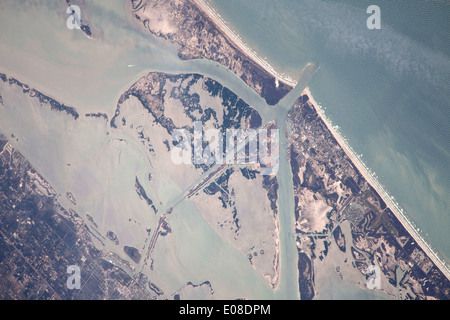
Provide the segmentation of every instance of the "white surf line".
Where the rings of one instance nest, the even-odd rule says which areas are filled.
[[[388,204],[394,214],[400,222],[427,254],[435,264],[443,273],[450,280],[450,271],[445,262],[441,260],[437,254],[418,232],[415,226],[407,219],[399,205],[388,193],[382,185],[378,181],[375,176],[356,154],[347,141],[340,133],[337,127],[333,126],[331,122],[325,115],[320,105],[315,102],[308,88],[305,91],[314,104],[318,113],[332,134],[350,158],[360,171],[382,197],[384,201]],[[281,75],[266,61],[258,56],[257,53],[244,43],[240,36],[234,33],[227,25],[224,19],[212,8],[203,0],[193,0],[205,13],[207,13],[210,17],[229,38],[262,67],[273,76],[291,86],[295,87],[298,82],[285,75]]]
[[[209,16],[224,33],[226,37],[230,38],[240,49],[258,64],[266,71],[273,76],[279,81],[281,81],[295,88],[297,81],[284,74],[279,74],[267,61],[262,58],[243,41],[241,37],[237,34],[229,27],[224,19],[209,5],[203,0],[193,0],[198,6],[201,9]]]
[[[323,110],[322,106],[317,103],[312,96],[312,95],[308,87],[304,91],[312,102],[320,117],[354,164],[363,175],[365,179],[369,182],[380,195],[390,208],[396,217],[404,227],[427,254],[427,255],[448,279],[450,279],[450,272],[447,265],[437,254],[434,250],[422,237],[419,233],[417,228],[405,215],[403,210],[394,199],[378,181],[376,176],[364,163],[361,159],[354,151],[339,131],[338,126],[333,126],[332,122],[328,119]]]

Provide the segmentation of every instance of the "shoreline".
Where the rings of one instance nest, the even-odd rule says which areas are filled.
[[[388,193],[383,186],[379,183],[370,170],[357,155],[338,130],[326,116],[320,104],[315,101],[308,86],[301,94],[306,94],[308,97],[319,116],[333,136],[349,158],[369,184],[372,186],[391,210],[394,215],[435,265],[449,280],[450,278],[450,271],[447,265],[438,255],[423,237],[419,233],[417,229],[413,224],[405,215],[399,205]]]
[[[377,180],[373,173],[356,154],[339,131],[326,116],[321,106],[314,99],[309,88],[310,87],[306,87],[302,94],[306,94],[316,110],[319,116],[338,143],[356,167],[366,180],[377,192],[383,200],[392,211],[394,215],[436,266],[449,280],[450,278],[450,271],[448,266],[438,255],[430,245],[419,233],[417,228],[405,215],[401,207]],[[297,85],[298,82],[290,78],[283,76],[276,72],[272,66],[254,51],[229,27],[224,19],[204,0],[193,0],[195,4],[213,20],[221,31],[241,50],[253,60],[253,61],[278,80],[283,82],[293,87]]]
[[[286,76],[281,75],[275,71],[275,70],[268,62],[263,59],[245,43],[243,41],[238,34],[231,30],[224,19],[216,12],[214,8],[207,4],[205,0],[192,0],[203,12],[207,14],[220,30],[224,33],[225,37],[229,38],[238,48],[258,65],[267,72],[271,75],[275,77],[276,81],[280,81],[290,86],[293,88],[297,85],[297,81]]]

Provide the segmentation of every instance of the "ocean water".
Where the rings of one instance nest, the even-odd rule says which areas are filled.
[[[449,226],[448,213],[449,175],[448,102],[449,49],[445,31],[449,28],[445,7],[437,2],[379,2],[382,12],[382,31],[366,30],[366,1],[359,1],[356,7],[352,1],[327,2],[323,1],[214,0],[214,4],[222,15],[248,43],[278,70],[295,78],[308,61],[321,66],[310,87],[315,97],[326,109],[326,113],[341,130],[356,151],[364,154],[363,161],[378,174],[381,181],[419,227],[430,235],[426,237],[441,255],[450,256],[446,231]],[[0,33],[0,66],[1,70],[66,104],[77,107],[79,112],[105,112],[112,115],[121,92],[146,72],[157,70],[168,72],[198,72],[214,78],[235,92],[262,113],[264,120],[270,120],[274,112],[265,109],[265,103],[235,75],[209,61],[180,61],[173,46],[132,28],[123,0],[89,2],[90,18],[93,25],[101,31],[101,38],[94,41],[65,27],[65,6],[58,1],[33,3],[9,1],[0,3],[0,24],[5,32]],[[72,135],[66,123],[59,122],[59,114],[51,114],[55,135],[43,130],[50,120],[36,119],[22,108],[20,112],[3,110],[0,115],[0,127],[3,134],[14,133],[20,140],[12,142],[59,192],[71,190],[77,173],[69,170],[65,164],[69,157],[78,157],[90,133],[97,137],[86,148],[104,144],[106,132],[85,123],[73,126]],[[282,256],[280,285],[275,294],[269,291],[266,283],[249,268],[243,268],[239,274],[250,288],[245,294],[252,297],[283,298],[297,296],[295,262],[291,256]],[[189,257],[191,247],[180,245],[179,250],[196,278],[202,272]],[[282,250],[296,250],[289,245],[289,216],[283,216],[281,231],[287,231],[281,240]],[[183,234],[185,224],[200,218],[193,211],[188,220],[177,220],[180,226],[179,239],[189,239],[189,228]],[[403,6],[419,19],[420,28],[415,28],[410,19],[403,15]],[[223,273],[220,268],[207,274],[218,282]],[[237,288],[226,288],[226,282],[221,294],[232,297]],[[232,261],[238,266],[246,259],[234,252]],[[202,223],[200,230],[210,238],[210,230]],[[353,290],[336,290],[334,295],[342,293],[353,295]],[[233,251],[221,240],[214,238],[225,250]],[[213,243],[204,247],[205,252],[213,248]],[[281,169],[284,178],[289,177],[289,172]],[[65,146],[78,147],[69,153]],[[427,5],[434,7],[428,11],[421,8]],[[439,11],[440,17],[435,17],[434,11]]]
[[[57,0],[50,2],[42,0],[34,2],[5,1],[0,3],[0,45],[0,71],[19,80],[67,105],[76,107],[81,117],[76,121],[61,113],[42,108],[37,100],[25,98],[20,89],[10,89],[8,84],[2,84],[2,93],[7,103],[0,110],[0,132],[8,137],[15,136],[10,142],[60,194],[71,191],[77,200],[76,211],[82,216],[90,212],[101,228],[114,228],[123,243],[138,247],[142,246],[147,236],[145,227],[154,228],[156,216],[149,216],[143,203],[133,192],[134,180],[138,175],[143,182],[150,169],[139,148],[132,143],[117,143],[107,123],[85,118],[84,114],[90,112],[104,112],[111,117],[114,113],[118,99],[124,90],[146,73],[152,71],[162,71],[170,73],[199,73],[214,78],[260,111],[265,121],[272,115],[264,110],[265,102],[236,75],[208,60],[180,61],[174,47],[134,27],[123,0],[88,2],[89,15],[92,25],[101,35],[95,40],[89,39],[80,32],[66,29],[66,6]],[[171,274],[166,267],[158,276],[162,280],[166,279],[171,293],[192,279],[194,283],[211,280],[219,298],[247,297],[265,299],[297,296],[295,260],[291,256],[289,279],[284,279],[282,288],[273,293],[267,280],[249,265],[247,257],[212,230],[192,204],[184,201],[170,216],[170,223],[174,229],[174,243],[164,243],[171,251],[161,257],[177,274]],[[68,209],[72,205],[61,196],[60,200]],[[108,247],[112,251],[123,255],[123,251]],[[116,161],[118,154],[122,154],[119,167]],[[130,218],[140,223],[129,225]],[[181,190],[169,190],[177,194]]]
[[[207,0],[213,6],[244,41],[264,58],[279,72],[297,79],[300,71],[307,62],[312,62],[321,67],[309,85],[315,100],[325,108],[325,113],[347,139],[349,143],[371,170],[375,172],[380,182],[405,212],[407,217],[419,228],[422,235],[446,262],[450,262],[450,241],[448,235],[450,224],[450,95],[449,87],[450,73],[450,7],[446,1],[388,1],[260,0],[256,1],[242,0]],[[381,30],[370,30],[366,28],[367,6],[377,4],[381,10]]]

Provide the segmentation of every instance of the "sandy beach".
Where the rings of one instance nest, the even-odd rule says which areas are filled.
[[[353,163],[368,182],[377,192],[385,202],[403,226],[411,235],[421,247],[433,262],[443,273],[448,278],[450,278],[450,272],[448,266],[439,257],[425,240],[421,236],[416,228],[407,218],[404,214],[403,211],[373,175],[367,167],[356,154],[326,116],[322,108],[314,99],[309,88],[306,88],[302,94],[306,94],[309,98],[309,100],[314,106],[318,114],[336,140]]]
[[[254,51],[246,44],[242,40],[239,35],[235,34],[227,25],[226,23],[220,15],[203,0],[194,0],[198,7],[206,13],[216,24],[222,31],[226,37],[230,39],[237,47],[265,70],[277,79],[277,80],[293,87],[296,87],[297,81],[285,76],[279,74],[275,70],[268,62],[263,59]]]
[[[377,180],[375,176],[356,154],[346,141],[325,115],[320,105],[314,99],[309,89],[307,87],[302,93],[308,95],[309,99],[313,104],[319,115],[339,144],[364,177],[378,193],[389,207],[400,222],[422,248],[428,256],[443,273],[446,277],[450,279],[450,271],[447,265],[436,253],[426,241],[422,238],[417,229],[407,218],[400,207]],[[240,49],[258,64],[277,79],[293,87],[297,86],[297,81],[283,76],[277,73],[272,66],[264,60],[254,51],[247,45],[243,42],[241,38],[231,30],[221,16],[203,0],[194,0],[195,3],[210,17],[229,39],[235,43]]]

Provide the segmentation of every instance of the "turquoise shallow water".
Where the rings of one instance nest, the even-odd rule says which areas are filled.
[[[326,109],[326,113],[347,139],[356,152],[363,155],[362,159],[378,176],[379,180],[405,211],[410,220],[417,225],[424,237],[448,263],[450,255],[450,243],[447,232],[450,227],[450,133],[450,93],[448,87],[450,75],[450,46],[449,35],[450,7],[442,2],[432,1],[334,1],[288,0],[270,1],[210,0],[209,2],[244,40],[279,71],[290,74],[294,79],[308,60],[321,66],[310,85],[314,97]],[[366,7],[375,3],[381,8],[381,30],[368,30],[366,26]]]
[[[381,2],[383,24],[381,31],[368,31],[365,27],[365,1],[360,1],[357,7],[350,1],[327,2],[323,1],[244,1],[228,0],[217,4],[222,16],[232,23],[242,37],[257,51],[279,70],[295,77],[309,60],[321,66],[310,86],[315,97],[326,108],[326,112],[342,131],[356,151],[364,154],[364,160],[379,176],[381,181],[421,229],[430,234],[427,238],[440,253],[450,257],[447,235],[450,181],[448,172],[450,143],[448,137],[449,116],[448,105],[449,50],[445,32],[448,28],[445,11],[439,4],[431,3],[434,9],[422,10],[423,2],[411,2],[410,13],[424,17],[417,29],[403,13],[404,0],[397,5]],[[148,70],[160,70],[171,72],[197,72],[214,77],[256,107],[262,100],[234,75],[208,61],[179,61],[173,48],[163,42],[138,32],[130,27],[121,1],[99,1],[89,7],[91,20],[102,32],[102,38],[93,42],[81,34],[65,29],[65,5],[55,11],[55,6],[33,8],[31,4],[20,7],[20,3],[10,2],[2,3],[2,24],[7,31],[0,36],[0,54],[3,70],[70,105],[76,106],[80,112],[102,111],[112,114],[120,92]],[[53,174],[54,168],[46,161],[45,155],[38,157],[21,140],[17,146],[53,184],[63,189],[66,185],[62,176]],[[31,139],[39,124],[27,123],[31,128],[24,129],[5,118],[1,119],[5,133],[15,132],[17,136]],[[294,285],[287,285],[292,278],[281,279],[282,289],[274,296],[283,297],[290,294]],[[263,280],[254,278],[251,270],[243,269],[243,278],[253,279],[255,287],[263,286]],[[333,296],[342,293],[342,297],[355,294],[349,289],[334,291]],[[14,16],[5,14],[13,10],[18,13]],[[64,138],[58,138],[59,144],[64,144]],[[36,19],[28,19],[32,11]],[[440,18],[433,15],[438,10]],[[35,39],[45,39],[43,44]],[[389,6],[396,10],[384,10]]]

